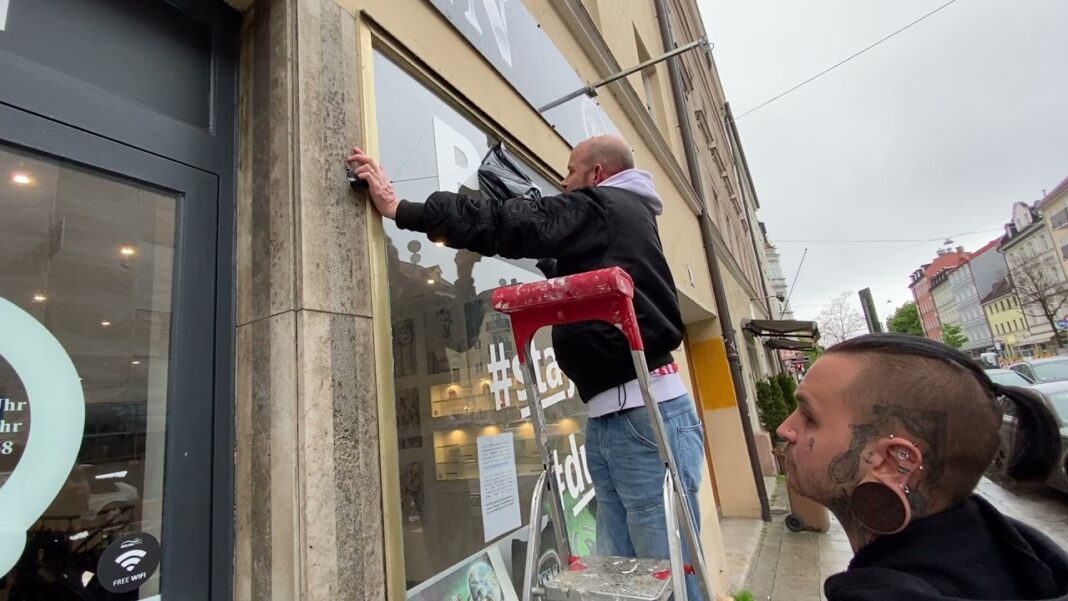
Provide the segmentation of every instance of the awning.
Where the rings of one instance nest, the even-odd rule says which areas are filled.
[[[809,340],[793,340],[782,338],[770,338],[763,341],[763,346],[768,349],[804,351],[813,349],[813,341]]]
[[[751,320],[742,324],[743,328],[756,336],[785,336],[808,339],[808,343],[814,343],[819,340],[820,336],[817,325],[814,321],[781,320]]]

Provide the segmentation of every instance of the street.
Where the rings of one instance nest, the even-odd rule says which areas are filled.
[[[1068,549],[1068,496],[1047,486],[1043,483],[997,483],[984,479],[977,490],[1006,514],[1021,520],[1039,529],[1064,548]]]

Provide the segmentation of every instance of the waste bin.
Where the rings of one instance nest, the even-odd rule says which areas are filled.
[[[787,487],[791,513],[785,518],[785,525],[793,532],[801,532],[806,530],[818,532],[825,532],[829,530],[830,524],[829,512],[826,507],[809,498],[795,492],[790,486],[787,478]],[[775,449],[774,454],[783,464],[785,451],[782,447]]]

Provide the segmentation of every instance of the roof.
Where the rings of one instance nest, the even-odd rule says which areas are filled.
[[[929,279],[944,269],[951,268],[955,268],[967,260],[970,255],[966,252],[959,252],[955,251],[937,257],[925,268],[925,277]]]
[[[1003,236],[999,236],[999,237],[992,240],[982,247],[973,253],[969,253],[969,258],[964,262],[969,262],[974,259],[986,252],[992,249],[996,249],[997,246],[1001,243]]]
[[[1065,177],[1055,188],[1044,196],[1043,199],[1036,203],[1036,208],[1042,208],[1060,194],[1068,190],[1068,177]]]
[[[995,283],[990,293],[981,299],[981,304],[984,304],[1007,295],[1014,291],[1014,287],[1012,282],[1010,276],[1006,276],[996,283]]]

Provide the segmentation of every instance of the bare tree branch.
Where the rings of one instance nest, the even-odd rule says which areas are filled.
[[[816,319],[821,335],[821,340],[828,347],[867,331],[865,320],[854,307],[851,302],[852,296],[851,292],[845,291],[823,308]]]
[[[1053,332],[1057,332],[1056,322],[1062,318],[1062,312],[1068,304],[1068,283],[1058,271],[1060,267],[1055,261],[1043,260],[1034,255],[1019,257],[1010,265],[1018,298],[1020,302],[1020,310],[1025,316],[1036,320],[1040,319],[1047,323]],[[1062,341],[1058,335],[1056,340],[1059,347]]]

